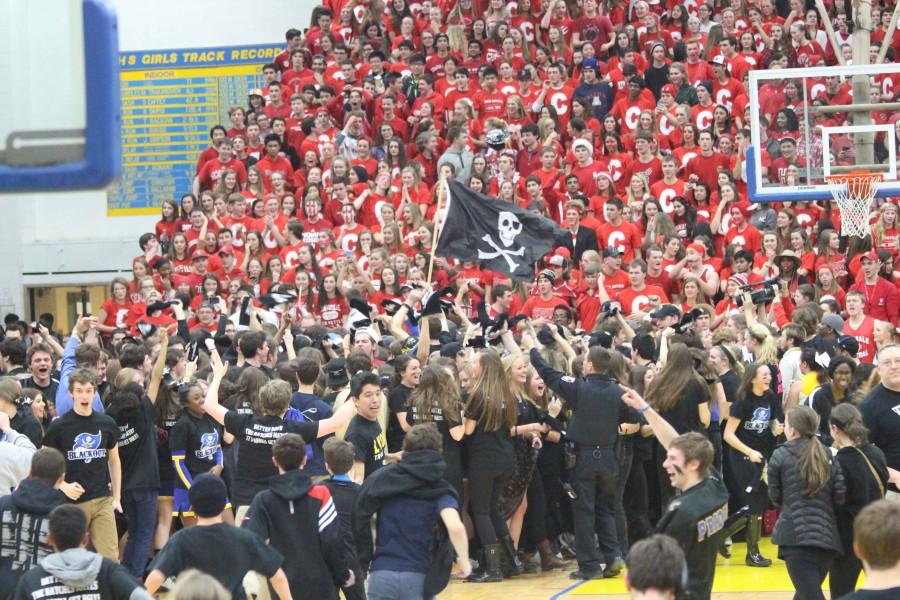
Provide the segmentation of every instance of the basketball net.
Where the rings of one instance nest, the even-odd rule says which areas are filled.
[[[871,205],[883,176],[882,174],[863,171],[855,171],[837,175],[830,175],[826,179],[831,185],[832,196],[838,205],[841,217],[841,234],[845,236],[855,236],[864,238],[870,235],[869,218]]]

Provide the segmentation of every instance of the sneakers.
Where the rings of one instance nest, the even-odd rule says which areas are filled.
[[[618,576],[622,572],[625,567],[625,561],[620,557],[616,557],[612,562],[605,567],[602,573],[602,578],[612,578]]]
[[[604,576],[602,571],[584,571],[580,569],[574,571],[569,574],[569,578],[575,580],[587,580],[602,579]]]

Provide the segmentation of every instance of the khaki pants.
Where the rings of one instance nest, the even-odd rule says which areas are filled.
[[[268,584],[268,579],[264,574],[256,572],[248,572],[243,581],[243,586],[247,594],[255,596],[257,600],[270,600]],[[235,519],[235,525],[240,528],[249,509],[249,505],[242,505],[236,508]]]
[[[110,495],[74,504],[86,513],[91,542],[98,553],[113,561],[118,563],[118,537],[112,500]]]

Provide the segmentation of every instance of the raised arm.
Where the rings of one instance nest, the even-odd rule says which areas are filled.
[[[209,385],[205,400],[204,406],[207,413],[218,423],[224,427],[227,409],[220,404],[218,400],[218,389],[228,370],[228,363],[222,361],[217,351],[213,350],[211,354],[211,362],[213,378]]]
[[[168,333],[166,328],[160,328],[158,331],[160,342],[160,350],[152,371],[150,381],[147,392],[147,395],[151,402],[155,405],[159,389],[164,373],[166,360],[166,356],[169,342]]]

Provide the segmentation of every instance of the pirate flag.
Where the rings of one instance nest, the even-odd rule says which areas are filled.
[[[447,208],[446,216],[438,238],[435,255],[478,263],[481,267],[519,280],[531,282],[534,278],[534,264],[554,247],[556,238],[564,232],[557,223],[514,205],[473,191],[454,180],[448,180]]]

